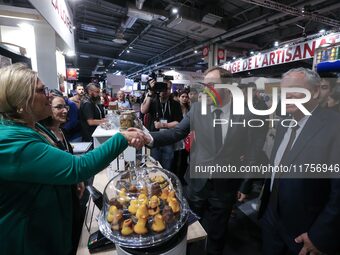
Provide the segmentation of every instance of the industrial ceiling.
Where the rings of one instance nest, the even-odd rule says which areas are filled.
[[[120,72],[131,77],[136,77],[140,74],[159,68],[173,68],[192,71],[203,70],[207,68],[207,63],[202,60],[202,47],[210,43],[217,43],[227,50],[227,58],[248,56],[251,51],[259,51],[272,48],[274,41],[285,42],[298,38],[303,38],[322,29],[331,30],[338,30],[340,26],[339,14],[340,4],[339,0],[282,0],[278,1],[264,0],[242,0],[238,1],[226,0],[139,0],[131,1],[109,0],[68,0],[69,4],[73,12],[75,29],[76,56],[72,58],[67,58],[67,65],[79,68],[79,73],[81,78]],[[20,0],[0,0],[16,6],[29,7],[28,1]],[[173,13],[173,8],[177,8],[178,13]],[[301,65],[309,64],[308,60]],[[281,68],[275,68],[279,73]]]

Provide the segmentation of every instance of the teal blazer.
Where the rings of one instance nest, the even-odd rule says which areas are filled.
[[[118,133],[100,146],[88,153],[81,156],[74,156],[49,144],[45,138],[32,129],[25,126],[0,120],[0,241],[0,255],[10,254],[15,255],[38,254],[70,254],[72,246],[72,200],[70,184],[75,184],[85,180],[99,172],[109,165],[111,161],[126,149],[128,144],[124,136]]]

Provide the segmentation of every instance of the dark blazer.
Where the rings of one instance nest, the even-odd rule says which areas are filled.
[[[243,155],[248,155],[247,162],[255,161],[255,154],[253,150],[248,150],[249,141],[248,143],[250,128],[239,125],[229,126],[226,138],[225,137],[224,145],[217,153],[215,147],[213,121],[213,114],[208,111],[207,115],[201,115],[201,103],[195,103],[191,108],[187,115],[183,119],[175,128],[170,129],[160,132],[151,132],[154,142],[155,147],[174,143],[186,137],[192,129],[195,133],[195,140],[192,146],[190,156],[190,165],[191,169],[197,165],[213,165],[217,163],[220,165],[232,165],[239,166],[241,163],[239,158]],[[240,186],[242,179],[214,179],[214,185],[218,192],[222,195],[226,192],[230,191],[234,192],[240,188],[242,192],[248,193],[250,181],[244,182],[241,188]],[[190,178],[190,171],[187,171],[185,176],[186,180],[192,189],[198,192],[204,187],[208,179],[206,178]],[[231,115],[231,119],[235,122],[241,122],[245,119],[249,118],[249,113],[247,116],[235,116]]]
[[[329,254],[340,250],[340,244],[338,238],[340,230],[340,178],[340,173],[338,173],[338,178],[320,179],[290,179],[280,178],[279,182],[278,201],[278,219],[282,222],[292,240],[306,231],[314,245],[322,252]],[[283,164],[286,165],[321,164],[325,163],[331,165],[340,164],[340,115],[329,110],[318,107],[312,114],[294,144],[292,150],[287,159]],[[270,179],[267,179],[264,186],[259,215],[262,216],[268,204],[270,195]],[[271,163],[273,164],[276,153],[286,131],[285,128],[279,127],[277,133],[271,157]]]

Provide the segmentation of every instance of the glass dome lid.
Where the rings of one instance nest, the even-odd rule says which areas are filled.
[[[103,207],[98,220],[99,228],[105,237],[117,244],[124,247],[133,248],[145,248],[154,246],[165,242],[177,233],[187,221],[188,213],[188,206],[183,194],[182,187],[178,178],[172,173],[164,169],[153,167],[145,167],[143,168],[137,168],[119,173],[109,181],[105,188],[103,196],[104,196]]]

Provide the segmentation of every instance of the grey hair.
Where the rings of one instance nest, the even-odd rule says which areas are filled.
[[[319,86],[321,82],[321,79],[318,73],[312,70],[307,68],[300,67],[298,68],[291,69],[282,75],[282,78],[284,78],[292,73],[303,73],[306,79],[311,86],[316,87],[314,86]]]

